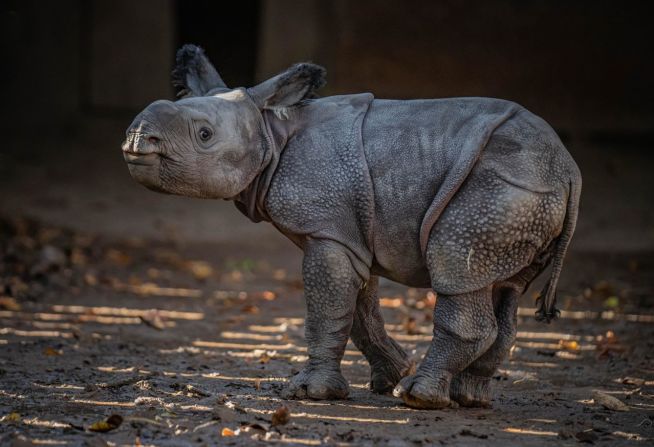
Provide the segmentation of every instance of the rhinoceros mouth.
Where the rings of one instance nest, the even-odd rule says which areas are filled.
[[[152,166],[157,163],[160,154],[152,153],[144,154],[126,151],[123,152],[125,162],[131,165]]]

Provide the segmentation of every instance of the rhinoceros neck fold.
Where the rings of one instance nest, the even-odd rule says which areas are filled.
[[[234,198],[235,206],[253,222],[267,221],[271,220],[264,206],[265,198],[269,188],[270,184],[279,162],[280,156],[292,131],[290,126],[286,125],[276,118],[272,112],[264,111],[263,114],[262,126],[265,137],[264,152],[264,156],[259,171],[253,180],[244,191]]]

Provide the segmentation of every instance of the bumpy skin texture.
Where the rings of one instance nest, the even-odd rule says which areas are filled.
[[[123,149],[133,177],[149,188],[174,194],[231,199],[252,221],[269,221],[304,251],[303,273],[307,308],[306,331],[309,359],[303,370],[290,381],[285,397],[324,399],[347,397],[348,386],[339,368],[349,336],[371,364],[371,390],[382,393],[391,391],[415,408],[442,408],[455,401],[464,406],[490,406],[490,380],[515,340],[517,301],[531,281],[550,264],[553,270],[542,294],[537,318],[548,322],[557,316],[554,293],[566,250],[575,227],[581,184],[580,171],[553,130],[542,120],[515,103],[487,98],[464,98],[406,101],[376,100],[370,93],[314,99],[314,91],[324,83],[324,68],[302,63],[250,89],[228,89],[199,48],[187,45],[180,50],[174,80],[185,98],[175,103],[160,100],[145,109],[130,126]],[[385,331],[377,296],[379,275],[416,287],[431,287],[438,293],[432,344],[417,370],[399,345]]]
[[[286,397],[308,397],[316,399],[343,398],[348,394],[348,384],[340,372],[340,362],[343,356],[352,324],[357,294],[363,282],[352,266],[343,247],[336,242],[319,239],[308,241],[305,246],[305,254],[303,264],[303,276],[305,284],[305,297],[307,305],[306,332],[309,360],[302,371],[291,380],[291,384],[285,392]]]
[[[371,370],[370,390],[381,394],[390,393],[402,377],[414,372],[415,366],[404,351],[385,331],[383,317],[381,313],[377,294],[378,284],[378,276],[372,276],[365,287],[358,294],[353,324],[351,329],[350,336],[354,344],[364,355],[370,364]]]

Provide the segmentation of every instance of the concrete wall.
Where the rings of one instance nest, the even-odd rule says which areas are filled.
[[[371,91],[380,97],[403,98],[456,96],[493,96],[515,100],[544,117],[560,130],[576,134],[603,132],[654,132],[654,90],[651,83],[654,78],[654,40],[645,2],[627,1],[525,1],[417,0],[402,2],[387,0],[339,0],[331,2],[292,0],[266,2],[263,13],[259,75],[264,77],[299,59],[309,59],[326,65],[329,75],[329,92]]]
[[[106,108],[134,110],[157,99],[173,96],[170,78],[175,49],[175,37],[174,2],[170,0],[95,0],[87,4],[89,22],[86,26],[83,44],[88,44],[88,53],[82,56],[88,58],[85,68],[88,84],[86,94],[87,105],[93,108]]]
[[[0,120],[0,129],[21,133],[37,128],[42,132],[60,134],[75,131],[80,119],[93,113],[130,113],[155,99],[171,96],[170,73],[175,49],[174,0],[144,0],[135,2],[127,0],[60,0],[56,2],[28,1],[3,2],[0,16],[3,59],[8,63],[1,72],[5,100],[0,103],[0,111],[10,120]]]

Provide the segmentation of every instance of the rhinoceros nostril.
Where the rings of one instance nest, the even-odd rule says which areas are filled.
[[[154,144],[158,144],[160,142],[160,138],[159,138],[155,136],[149,136],[147,139],[149,143]]]

